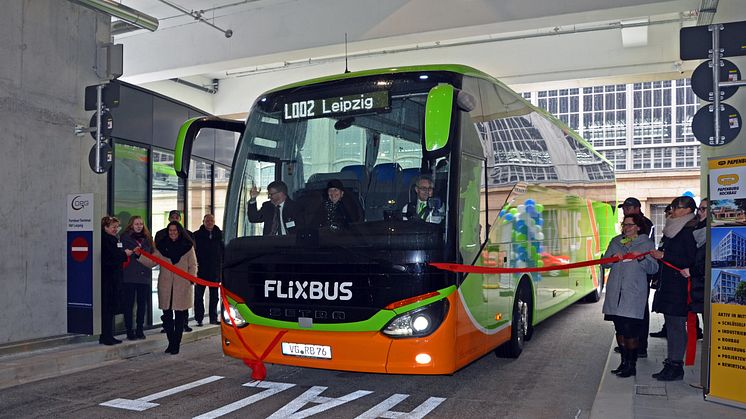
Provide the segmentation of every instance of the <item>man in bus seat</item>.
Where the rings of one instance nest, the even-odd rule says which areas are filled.
[[[433,197],[434,183],[431,177],[427,175],[421,175],[417,178],[415,189],[417,199],[405,205],[402,209],[402,216],[404,220],[418,220],[438,224],[442,222],[444,214],[443,204],[441,200]]]
[[[179,223],[183,226],[181,216],[181,212],[178,210],[170,210],[168,219],[169,223],[175,221]],[[161,240],[165,239],[168,235],[168,227],[160,230],[155,234],[154,238],[154,242],[156,247]],[[185,318],[184,332],[190,332],[194,329],[188,326],[189,318],[187,315]],[[185,228],[185,231],[194,242],[194,233]],[[162,328],[161,333],[166,333],[165,329]]]
[[[304,221],[302,209],[297,203],[289,198],[287,185],[283,182],[278,180],[270,183],[267,187],[267,192],[270,200],[264,203],[261,208],[257,209],[257,204],[256,199],[260,192],[255,186],[249,191],[250,197],[247,208],[248,217],[250,222],[255,223],[264,222],[263,235],[267,236],[272,235],[282,235],[293,234],[298,229],[304,227]]]
[[[646,228],[639,231],[639,235],[645,235],[655,242],[655,227],[653,223],[649,218],[645,217],[641,210],[641,204],[639,200],[633,197],[628,197],[623,203],[618,205],[618,208],[621,208],[625,217],[635,214],[640,214],[644,222]],[[647,302],[644,315],[642,328],[640,332],[638,352],[638,358],[647,358],[648,335],[650,324],[650,314],[649,305]],[[648,281],[649,282],[656,274],[654,274],[649,276]],[[619,352],[620,348],[618,346],[614,351]]]

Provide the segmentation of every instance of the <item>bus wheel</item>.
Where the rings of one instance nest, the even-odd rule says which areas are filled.
[[[522,282],[520,286],[518,287],[514,301],[513,314],[511,326],[511,337],[509,341],[498,347],[495,352],[498,357],[517,358],[521,353],[523,349],[524,343],[529,332],[531,305],[531,297],[525,282]]]
[[[583,298],[584,303],[595,303],[599,301],[601,297],[601,294],[603,286],[603,273],[604,275],[603,269],[599,269],[599,286],[597,287],[590,293]]]

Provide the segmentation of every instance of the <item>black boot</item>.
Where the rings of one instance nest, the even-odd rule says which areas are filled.
[[[683,361],[669,361],[668,369],[664,369],[657,378],[657,380],[662,381],[673,381],[682,380],[684,376]]]
[[[626,349],[627,360],[627,364],[625,368],[616,375],[623,378],[637,375],[636,373],[637,349]]]
[[[169,315],[164,314],[160,317],[163,323],[163,328],[167,336],[168,342],[168,348],[163,352],[168,353],[172,353],[173,349],[174,333],[174,323],[173,318]]]
[[[134,332],[135,331],[129,330],[126,331],[127,340],[128,340],[132,341],[137,339]]]
[[[666,338],[667,336],[667,332],[665,322],[660,331],[651,333],[648,335],[651,337],[662,338]]]
[[[183,311],[175,311],[175,318],[173,334],[172,349],[170,353],[174,355],[178,354],[180,350],[180,345],[182,338],[186,316],[187,311],[185,310]]]
[[[618,374],[627,368],[628,362],[628,358],[627,351],[622,347],[620,347],[621,359],[621,361],[618,367],[610,371],[610,372],[614,374]]]
[[[652,378],[658,379],[661,376],[665,373],[671,368],[670,366],[671,362],[668,358],[663,361],[664,366],[662,370],[657,373],[652,374]]]
[[[135,335],[136,339],[141,339],[139,340],[146,339],[146,337],[144,334],[143,328],[142,326],[138,326],[136,330]]]

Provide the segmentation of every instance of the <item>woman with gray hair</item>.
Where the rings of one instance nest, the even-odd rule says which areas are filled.
[[[663,263],[661,269],[660,283],[655,295],[652,310],[664,315],[667,332],[667,357],[664,361],[664,369],[652,376],[661,381],[671,381],[684,379],[683,360],[687,341],[686,320],[689,309],[687,301],[688,296],[687,279],[681,273]],[[698,220],[695,214],[697,207],[694,199],[685,195],[674,199],[672,203],[672,214],[667,219],[663,231],[665,242],[665,249],[652,251],[651,255],[680,269],[689,269],[694,266],[696,259],[697,243],[693,233],[698,224]]]

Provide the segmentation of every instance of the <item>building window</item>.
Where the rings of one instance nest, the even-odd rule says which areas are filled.
[[[547,110],[567,125],[572,129],[577,131],[579,128],[580,113],[579,88],[572,88],[570,89],[564,89],[541,91],[537,92],[538,101],[537,99],[538,106]]]
[[[596,148],[607,147],[624,146],[626,142],[626,85],[608,85],[583,88],[583,122],[580,134]]]

